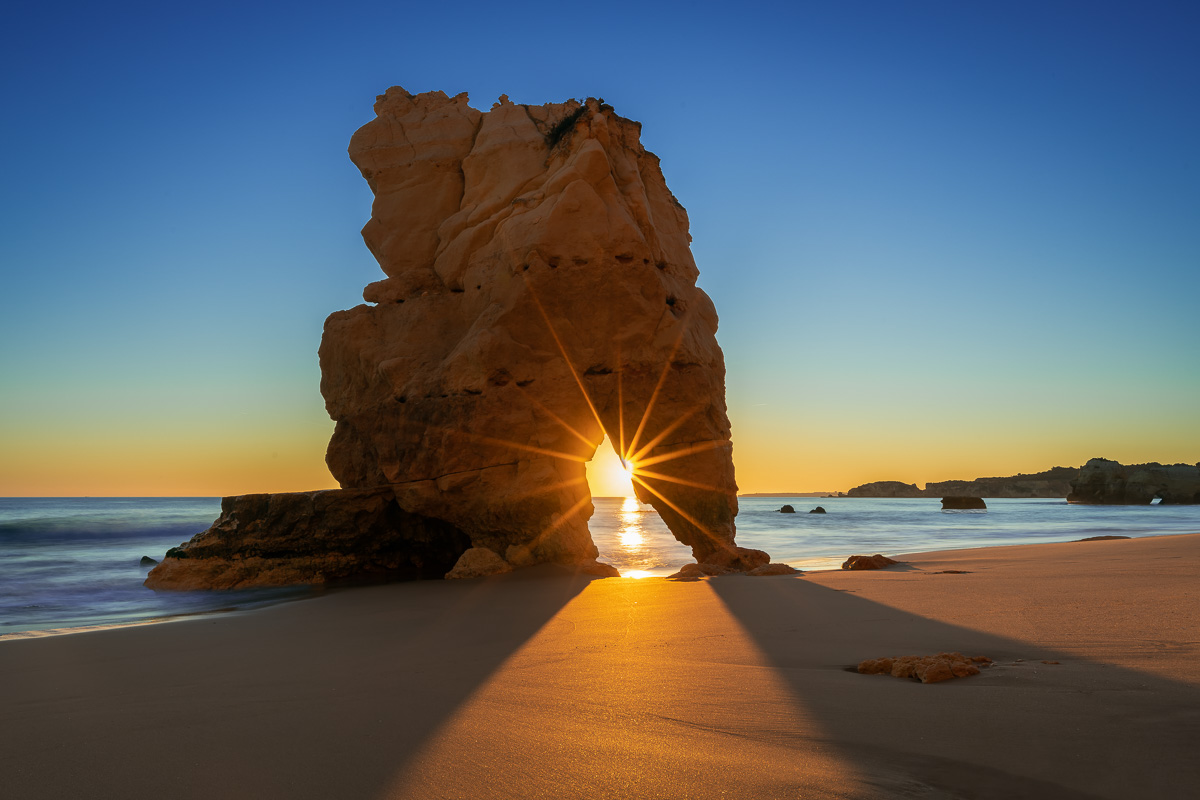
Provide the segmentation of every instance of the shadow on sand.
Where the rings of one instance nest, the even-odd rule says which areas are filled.
[[[492,673],[591,581],[589,577],[538,568],[483,581],[398,584],[337,592],[316,602],[301,602],[240,615],[6,643],[0,647],[0,708],[5,709],[0,745],[6,767],[0,771],[0,796],[8,798],[115,797],[363,798],[375,796],[412,754]]]
[[[822,726],[830,742],[882,797],[1025,798],[1191,798],[1200,784],[1200,767],[1193,748],[1200,739],[1200,690],[1195,686],[928,619],[799,578],[757,580],[736,578],[710,581],[712,588],[789,686],[798,705]],[[829,659],[830,653],[853,653],[853,663],[869,658],[940,652],[988,655],[998,663],[978,676],[931,685],[879,675],[860,675]],[[778,625],[781,612],[791,624]]]

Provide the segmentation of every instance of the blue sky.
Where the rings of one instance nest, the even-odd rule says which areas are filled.
[[[598,95],[643,125],[643,142],[660,156],[668,183],[689,211],[701,281],[721,315],[739,483],[745,491],[842,489],[870,479],[935,480],[1036,470],[1102,455],[1127,461],[1200,459],[1200,316],[1195,312],[1200,276],[1200,13],[1187,3],[880,3],[804,4],[495,4],[183,5],[139,4],[26,6],[9,11],[0,39],[5,114],[0,119],[0,270],[0,494],[222,494],[331,485],[320,458],[331,428],[318,391],[317,347],[325,315],[361,302],[361,288],[381,274],[358,236],[372,198],[344,149],[385,87],[468,93],[485,110],[502,93],[527,104]]]

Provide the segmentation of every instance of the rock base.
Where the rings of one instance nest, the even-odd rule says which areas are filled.
[[[211,527],[183,545],[170,549],[161,563],[151,570],[143,585],[157,590],[234,589],[302,584],[340,584],[443,577],[471,546],[470,538],[451,524],[402,510],[389,487],[370,489],[234,496],[223,498],[221,515]]]

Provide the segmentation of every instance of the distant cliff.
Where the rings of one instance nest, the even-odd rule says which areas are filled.
[[[1119,505],[1149,505],[1157,496],[1164,505],[1185,504],[1200,504],[1200,465],[1183,464],[1163,465],[1156,462],[1132,465],[1124,465],[1104,458],[1094,458],[1087,462],[1073,481],[1067,499],[1069,503]]]
[[[846,496],[855,497],[926,497],[969,496],[991,498],[1064,498],[1071,492],[1071,481],[1078,477],[1080,469],[1070,467],[1055,467],[1044,472],[1006,477],[987,477],[970,480],[955,480],[927,483],[923,491],[917,485],[893,481],[872,482],[850,489]]]

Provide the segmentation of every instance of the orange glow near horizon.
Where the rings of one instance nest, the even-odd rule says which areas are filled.
[[[621,459],[606,436],[597,449],[595,456],[586,466],[587,481],[593,497],[622,497],[629,498],[634,496],[630,462]]]

